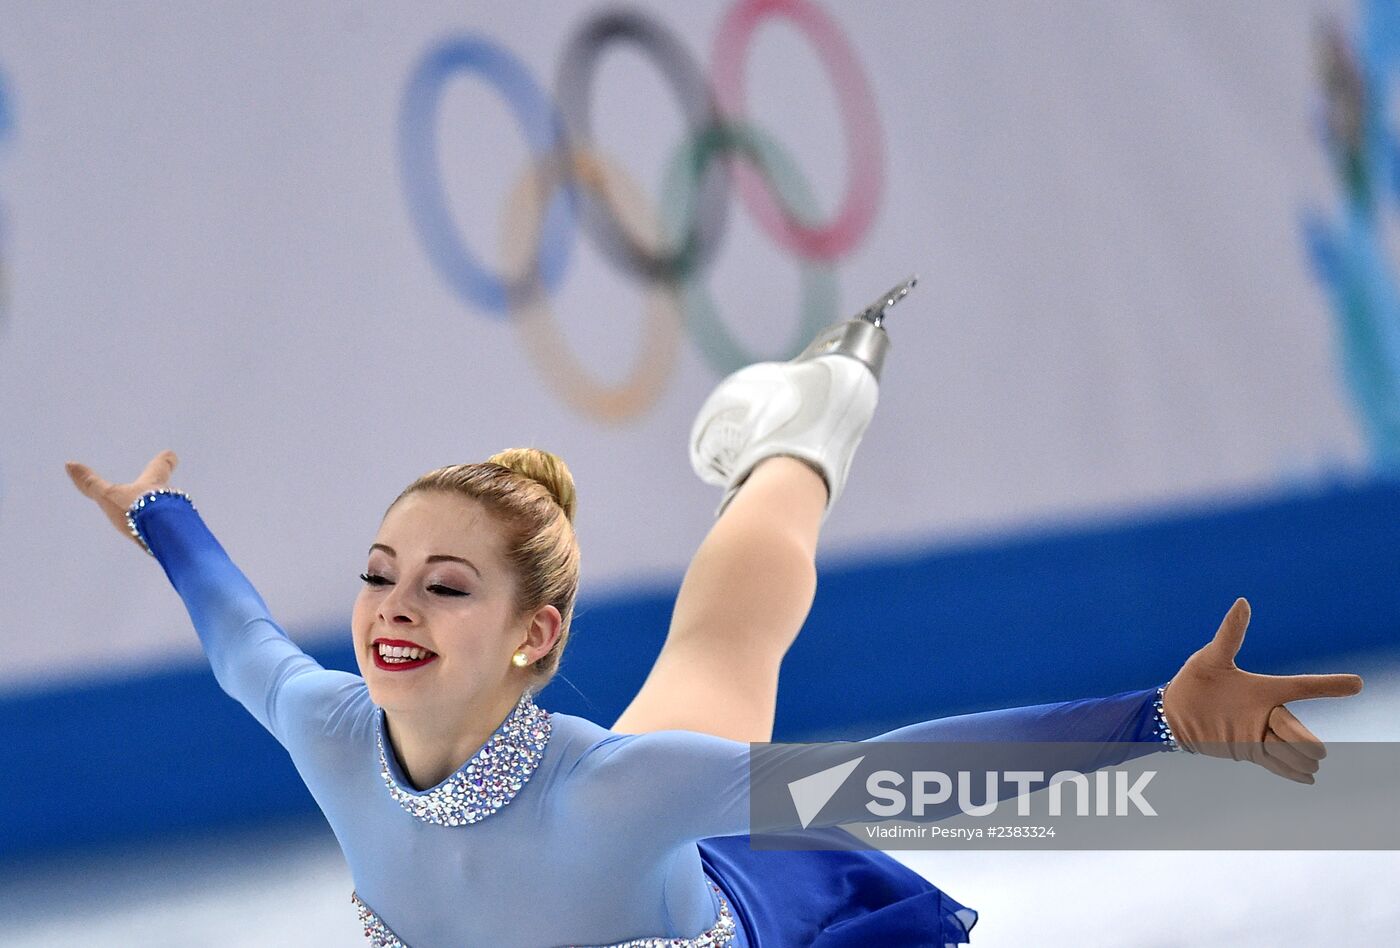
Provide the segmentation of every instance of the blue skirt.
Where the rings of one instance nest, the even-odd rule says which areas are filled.
[[[873,946],[947,946],[967,943],[977,915],[883,852],[870,850],[848,851],[755,851],[748,836],[709,838],[698,843],[706,873],[724,892],[752,948],[867,948]]]

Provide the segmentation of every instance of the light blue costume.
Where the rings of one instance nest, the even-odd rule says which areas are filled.
[[[543,712],[526,696],[481,750],[440,786],[419,793],[404,777],[384,734],[383,717],[357,675],[323,669],[290,641],[182,494],[149,493],[132,508],[133,530],[154,553],[187,607],[219,684],[283,744],[336,835],[351,870],[366,933],[376,945],[447,946],[680,945],[693,946],[942,944],[962,941],[977,916],[881,852],[758,852],[748,846],[749,745],[702,734],[677,731],[622,736],[578,717]],[[1158,688],[1106,698],[968,715],[912,725],[870,740],[1162,742]]]

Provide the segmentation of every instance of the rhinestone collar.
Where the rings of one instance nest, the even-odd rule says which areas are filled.
[[[458,826],[478,822],[507,805],[529,780],[541,761],[552,730],[549,714],[535,705],[527,690],[504,721],[471,759],[436,787],[420,792],[402,784],[396,774],[397,764],[391,767],[382,709],[376,716],[376,734],[381,776],[391,796],[407,812],[422,822],[439,825]]]

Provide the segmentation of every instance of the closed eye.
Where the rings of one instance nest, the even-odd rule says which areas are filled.
[[[362,573],[359,577],[363,582],[372,587],[380,587],[393,584],[388,578],[378,574],[368,573]]]
[[[427,587],[429,591],[440,595],[458,597],[469,595],[467,592],[439,584],[434,584]]]

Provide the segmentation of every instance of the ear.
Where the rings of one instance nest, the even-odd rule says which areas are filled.
[[[520,646],[526,651],[532,664],[548,653],[559,639],[563,619],[558,609],[552,605],[545,605],[536,610],[531,617],[525,642]]]

